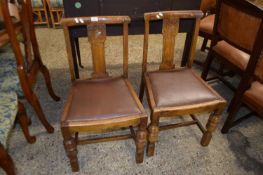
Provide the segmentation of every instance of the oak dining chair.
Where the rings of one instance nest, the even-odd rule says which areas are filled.
[[[147,97],[151,112],[150,120],[151,120],[150,124],[148,127],[148,135],[147,156],[154,156],[155,144],[158,139],[159,130],[168,129],[182,126],[186,126],[196,124],[204,134],[201,140],[201,145],[206,146],[208,145],[212,137],[212,133],[216,128],[226,103],[224,99],[217,93],[191,69],[194,58],[200,20],[203,15],[201,11],[165,11],[163,12],[144,13],[145,24],[144,45],[143,53],[142,76],[140,95],[140,100],[142,100],[145,88],[146,86]],[[194,20],[195,24],[192,28],[192,38],[189,56],[185,67],[175,66],[174,59],[175,39],[179,30],[180,20],[186,20]],[[158,70],[154,71],[147,71],[147,63],[150,27],[150,22],[157,20],[162,20],[163,24],[162,28],[163,42],[162,59]],[[184,115],[188,115],[194,120],[181,123],[159,126],[160,119],[164,117],[175,117],[182,116]],[[201,112],[210,112],[211,114],[205,128],[200,123],[195,114]]]
[[[263,12],[261,8],[256,6],[249,1],[237,0],[228,1],[226,0],[219,0],[217,3],[217,8],[215,21],[215,25],[213,33],[213,39],[211,44],[211,48],[206,59],[202,73],[202,78],[208,81],[217,78],[220,80],[231,89],[235,91],[234,96],[229,104],[228,111],[234,106],[236,106],[245,90],[248,88],[249,84],[247,81],[252,78],[254,73],[257,68],[257,65],[263,45]],[[216,77],[208,78],[208,73],[212,63],[215,58],[223,64],[225,69],[232,71],[240,77],[240,81],[238,82],[236,87],[223,76],[222,73],[216,73]],[[221,131],[224,133],[228,132],[229,127],[224,127]]]
[[[94,143],[104,141],[118,140],[122,139],[133,138],[136,146],[136,162],[139,163],[143,162],[144,154],[144,149],[147,139],[147,116],[142,105],[137,96],[128,79],[128,25],[131,19],[127,16],[102,16],[98,17],[85,17],[67,18],[61,19],[65,37],[72,83],[72,84],[64,109],[61,119],[61,129],[64,141],[64,146],[70,161],[72,171],[78,171],[79,169],[76,146],[80,144]],[[69,31],[71,27],[82,26],[87,26],[88,40],[91,46],[93,72],[90,79],[82,80],[76,80],[76,79],[73,69],[71,40]],[[106,63],[104,49],[104,45],[106,38],[106,26],[112,24],[123,25],[123,72],[121,76],[110,76],[106,70]],[[97,138],[79,138],[77,133],[90,132],[105,132],[115,130],[126,127],[130,128],[131,134],[118,136]],[[132,128],[136,126],[138,128],[136,132]]]

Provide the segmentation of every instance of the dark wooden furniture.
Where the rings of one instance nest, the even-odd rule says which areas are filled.
[[[20,21],[13,23],[8,10],[8,5],[7,0],[0,0],[4,21],[5,29],[2,36],[6,36],[6,32],[9,36],[3,40],[6,41],[10,41],[16,58],[17,70],[23,94],[35,111],[39,119],[49,133],[53,133],[54,129],[47,121],[41,106],[37,97],[33,89],[34,84],[36,83],[37,74],[40,70],[44,76],[48,91],[51,96],[54,100],[58,101],[60,98],[56,96],[53,90],[51,83],[49,72],[46,66],[42,62],[37,41],[34,27],[33,22],[31,0],[28,0],[19,2],[20,7]],[[25,56],[23,54],[22,47],[20,47],[21,42],[17,41],[17,36],[22,33],[23,37],[24,50]]]
[[[191,125],[196,123],[203,133],[201,143],[204,147],[208,145],[212,137],[212,132],[215,130],[226,103],[224,99],[219,95],[207,84],[191,69],[194,57],[199,26],[200,19],[204,14],[200,11],[171,11],[169,12],[163,12],[145,13],[145,20],[144,49],[143,51],[142,78],[140,93],[140,98],[142,101],[145,87],[146,86],[147,97],[151,112],[151,122],[148,128],[148,137],[147,156],[153,156],[154,154],[155,144],[157,140],[159,130]],[[174,62],[174,54],[175,38],[179,29],[179,24],[181,19],[191,19],[195,21],[195,24],[192,29],[193,36],[191,42],[190,49],[188,51],[189,58],[185,67],[175,67]],[[158,20],[163,21],[163,25],[162,29],[163,33],[163,49],[162,60],[158,71],[147,71],[147,59],[149,31],[150,22]],[[191,121],[163,126],[159,126],[159,120],[163,117],[170,117],[179,116],[181,115],[190,115],[193,121]],[[208,122],[205,129],[200,123],[194,114],[201,112],[211,112]]]
[[[47,10],[46,0],[34,0],[30,1],[32,2],[32,9],[34,17],[35,17],[34,24],[38,25],[42,25],[44,24],[48,26],[48,28],[50,27],[49,22],[49,20]]]
[[[105,16],[99,17],[86,17],[75,19],[77,18],[68,18],[62,19],[62,24],[65,36],[70,70],[73,83],[67,100],[65,105],[63,114],[61,118],[61,128],[64,141],[64,146],[70,161],[72,171],[78,171],[79,169],[76,144],[94,143],[98,142],[124,139],[133,137],[136,145],[136,162],[139,163],[143,162],[144,154],[144,149],[147,139],[147,116],[142,105],[128,80],[128,24],[131,19],[127,16],[113,16],[109,17]],[[73,69],[72,56],[72,48],[70,36],[70,27],[78,26],[85,25],[88,30],[88,38],[91,45],[93,68],[92,78],[84,80],[75,81],[76,79]],[[119,24],[123,26],[123,74],[119,77],[110,77],[106,71],[104,47],[104,43],[106,39],[106,25],[109,26],[111,24]],[[104,132],[119,129],[124,127],[130,127],[131,134],[127,135],[90,139],[78,139],[78,132]],[[138,128],[137,132],[133,131],[133,126],[137,126]],[[75,133],[75,137],[71,136]]]
[[[51,17],[52,24],[53,28],[57,28],[55,27],[60,26],[60,22],[62,17],[63,17],[64,13],[63,2],[62,0],[46,0],[48,5],[50,17]]]
[[[214,58],[219,59],[224,66],[231,70],[240,75],[241,79],[236,90],[233,98],[229,106],[228,110],[236,106],[242,95],[249,85],[250,84],[246,82],[253,77],[253,72],[255,71],[257,62],[260,57],[260,53],[262,49],[263,45],[263,27],[262,23],[263,15],[263,10],[249,2],[250,1],[238,0],[229,1],[223,0],[218,1],[215,23],[214,32],[213,30],[214,36],[212,42],[211,48],[208,54],[202,74],[202,78],[205,80],[211,80],[206,78],[207,77],[210,66]],[[218,75],[216,76],[230,87],[235,88],[230,85],[222,76]],[[225,126],[222,130],[223,134],[227,132],[229,128]]]
[[[112,15],[127,15],[131,17],[131,22],[129,25],[129,34],[144,34],[144,21],[143,14],[146,12],[160,11],[169,10],[199,10],[200,8],[201,0],[81,0],[77,1],[73,0],[63,0],[65,17],[95,16]],[[78,38],[81,37],[86,36],[87,31],[85,27],[80,26],[76,27],[73,27],[70,29],[71,33],[72,46],[73,61],[74,65],[74,70],[76,78],[79,78],[79,74],[77,61],[77,57],[80,63],[80,67],[82,67],[81,63],[79,46],[78,42]],[[191,28],[194,24],[192,20],[182,20],[181,23],[179,32],[187,32],[186,48],[188,49],[190,45],[192,34]],[[107,35],[120,35],[122,31],[121,26],[115,25],[117,26],[109,26],[107,29]],[[153,22],[152,27],[151,33],[161,33],[161,28],[162,24],[159,21]],[[182,66],[186,64],[188,56],[188,52],[184,51],[182,62]]]

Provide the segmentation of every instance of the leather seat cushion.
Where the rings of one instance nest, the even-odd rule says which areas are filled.
[[[250,88],[244,94],[244,98],[243,96],[245,103],[246,103],[251,106],[253,106],[255,110],[263,115],[263,84],[257,81],[253,82]]]
[[[171,107],[176,106],[191,105],[206,102],[212,101],[221,98],[216,94],[206,87],[205,82],[200,78],[190,69],[182,69],[180,70],[167,71],[149,72],[146,76],[148,75],[151,83],[154,99],[157,107]]]
[[[200,29],[198,29],[202,32],[204,32],[212,35],[213,31],[213,28],[215,19],[215,15],[211,15],[207,16],[200,20]]]
[[[213,48],[213,50],[218,54],[226,59],[231,63],[234,65],[235,65],[242,70],[245,70],[249,60],[250,56],[250,55],[236,48],[225,41],[219,41]]]
[[[93,80],[86,80],[76,81],[73,85],[71,91],[72,99],[68,99],[70,103],[69,105],[69,109],[64,119],[62,119],[62,122],[83,122],[100,120],[111,119],[119,117],[132,116],[137,115],[142,113],[138,107],[136,102],[131,93],[124,79],[120,78],[114,78],[116,79]]]

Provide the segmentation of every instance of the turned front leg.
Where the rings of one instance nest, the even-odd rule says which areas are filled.
[[[148,128],[148,137],[147,152],[147,156],[149,156],[149,157],[154,155],[155,145],[156,141],[157,142],[159,130],[159,119],[158,115],[157,115],[153,113],[151,115],[151,122],[149,127]]]
[[[64,142],[63,140],[65,150],[70,161],[71,168],[73,172],[75,172],[79,171],[79,167],[77,155],[77,147],[76,140],[72,137],[70,132],[69,132],[67,128],[62,128],[61,131],[62,129],[62,133],[64,140]]]
[[[222,111],[220,110],[216,110],[215,112],[211,114],[206,125],[206,129],[207,129],[205,133],[204,133],[202,138],[201,141],[201,145],[203,146],[207,146],[209,144],[212,137],[212,133],[216,130],[218,124],[221,117]]]
[[[141,122],[139,126],[138,130],[136,134],[136,163],[142,163],[144,158],[144,150],[147,140],[147,117],[146,117],[142,119],[141,118]]]

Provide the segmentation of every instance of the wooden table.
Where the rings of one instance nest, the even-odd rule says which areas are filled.
[[[112,15],[126,15],[130,16],[132,20],[129,26],[129,34],[144,34],[144,20],[143,16],[145,12],[161,11],[174,10],[196,10],[200,9],[201,0],[76,0],[63,0],[64,6],[64,11],[65,17],[93,16]],[[72,41],[72,49],[75,77],[79,79],[79,74],[77,60],[77,54],[80,59],[78,38],[80,37],[87,36],[87,31],[85,26],[77,27],[71,29],[70,33]],[[182,65],[185,65],[187,61],[192,35],[192,31],[191,31],[194,20],[186,20],[182,20],[180,23],[180,32],[187,32],[186,43],[183,54]],[[118,35],[122,33],[122,29],[121,26],[108,26],[107,29],[107,35]],[[151,24],[151,33],[161,33],[162,23],[157,21],[153,24]]]

